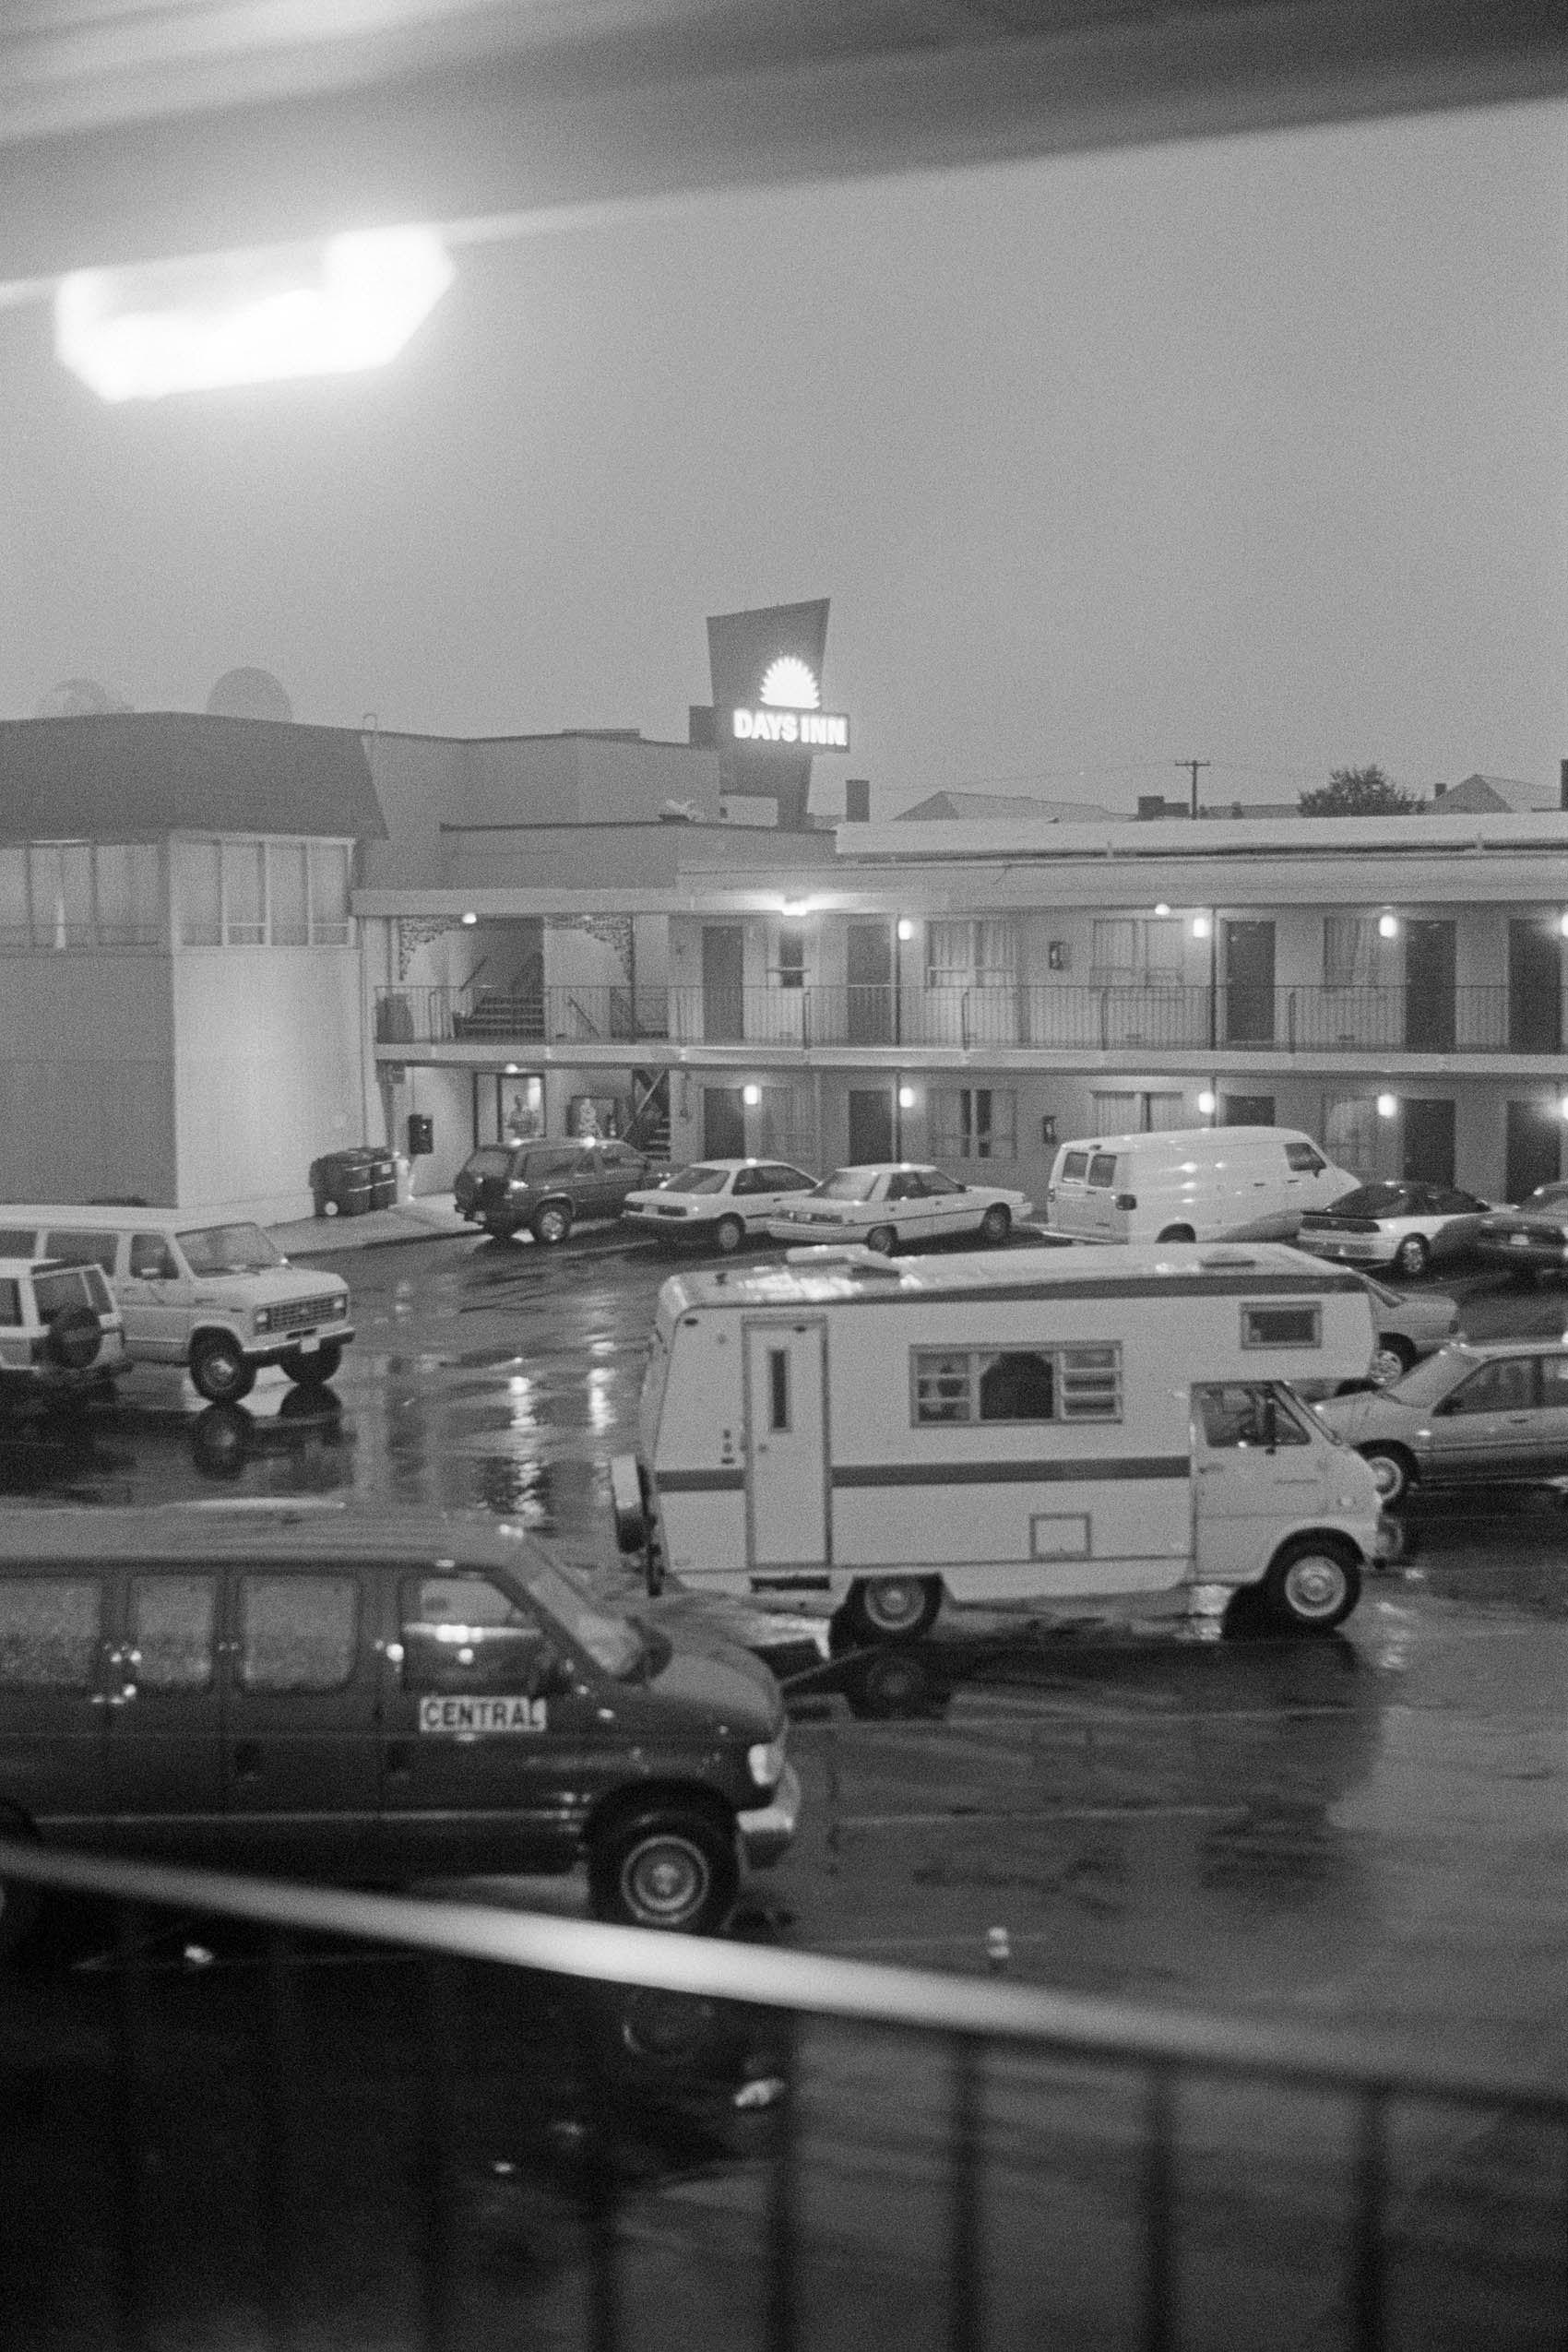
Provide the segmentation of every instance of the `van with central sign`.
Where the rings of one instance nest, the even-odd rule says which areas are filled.
[[[640,1406],[640,1453],[612,1465],[612,1487],[622,1549],[642,1552],[652,1588],[667,1572],[690,1588],[832,1608],[856,1640],[887,1640],[925,1631],[943,1602],[1027,1603],[1080,1613],[1088,1600],[1164,1615],[1188,1610],[1194,1587],[1254,1587],[1281,1625],[1330,1628],[1355,1607],[1361,1570],[1387,1543],[1369,1468],[1330,1434],[1289,1384],[1364,1377],[1375,1343],[1365,1287],[1286,1246],[1249,1248],[1130,1248],[1112,1256],[1057,1248],[893,1263],[856,1249],[793,1253],[788,1264],[676,1276],[663,1285]]]
[[[587,1868],[590,1908],[605,1920],[695,1931],[717,1930],[733,1906],[741,1864],[775,1861],[793,1835],[801,1790],[786,1758],[783,1699],[766,1666],[719,1639],[626,1618],[532,1539],[467,1521],[291,1513],[283,1515],[67,1509],[11,1515],[0,1574],[0,1836],[338,1882],[393,1882]],[[25,1932],[30,1890],[0,1881],[0,1950]]]
[[[1285,1129],[1238,1125],[1117,1134],[1066,1143],[1056,1153],[1047,1190],[1045,1220],[1050,1229],[1077,1240],[1099,1242],[1292,1240],[1306,1211],[1322,1208],[1358,1186],[1361,1180],[1331,1163],[1308,1134]]]
[[[274,1363],[297,1385],[315,1388],[333,1378],[352,1332],[348,1283],[334,1273],[297,1270],[259,1226],[197,1211],[135,1206],[0,1206],[0,1253],[101,1268],[120,1314],[126,1359],[187,1367],[196,1391],[212,1403],[236,1403],[249,1393],[262,1366]]]

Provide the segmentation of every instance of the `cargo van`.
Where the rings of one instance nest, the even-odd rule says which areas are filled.
[[[125,1359],[185,1366],[197,1391],[213,1403],[235,1403],[250,1393],[260,1367],[271,1362],[301,1386],[317,1386],[333,1378],[352,1332],[348,1283],[334,1273],[295,1269],[259,1226],[196,1210],[113,1206],[0,1205],[0,1254],[101,1268],[123,1321]]]
[[[778,1683],[758,1660],[718,1639],[629,1620],[531,1538],[434,1515],[224,1514],[170,1509],[19,1511],[9,1515],[0,1577],[0,1836],[353,1883],[566,1870],[586,1861],[591,1909],[602,1919],[694,1931],[717,1930],[732,1906],[741,1865],[775,1861],[792,1837],[800,1802]],[[14,1945],[29,1926],[30,1888],[0,1880],[0,1951]]]
[[[1051,1229],[1084,1241],[1102,1242],[1291,1240],[1307,1210],[1322,1208],[1358,1186],[1361,1180],[1332,1163],[1306,1134],[1278,1128],[1239,1125],[1129,1134],[1068,1142],[1056,1154],[1047,1189],[1045,1223]]]
[[[622,1550],[641,1554],[651,1590],[669,1574],[687,1587],[833,1610],[857,1640],[887,1640],[925,1631],[943,1602],[1027,1603],[1080,1612],[1090,1599],[1162,1614],[1188,1610],[1193,1588],[1253,1586],[1281,1624],[1336,1625],[1357,1602],[1361,1567],[1388,1543],[1372,1474],[1291,1391],[1297,1378],[1336,1383],[1366,1375],[1375,1345],[1371,1303],[1363,1285],[1285,1245],[1249,1247],[1133,1247],[1111,1255],[1057,1248],[890,1262],[854,1247],[793,1252],[786,1263],[672,1277],[661,1289],[639,1411],[639,1453],[612,1464],[612,1493]]]

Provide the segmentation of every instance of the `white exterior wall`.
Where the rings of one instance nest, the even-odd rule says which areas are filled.
[[[166,953],[118,954],[70,951],[0,957],[0,1193],[11,1199],[68,1202],[114,1194],[138,1194],[152,1204],[179,1206],[174,1110],[175,1089],[170,957]]]

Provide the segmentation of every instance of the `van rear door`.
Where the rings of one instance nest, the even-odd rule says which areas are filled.
[[[1113,1206],[1118,1177],[1117,1156],[1090,1145],[1068,1146],[1062,1154],[1048,1209],[1051,1228],[1094,1240],[1123,1239],[1124,1222]]]

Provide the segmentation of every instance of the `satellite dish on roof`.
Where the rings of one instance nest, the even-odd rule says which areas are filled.
[[[128,710],[130,707],[99,682],[85,677],[74,677],[56,683],[41,698],[34,714],[39,719],[101,715]]]
[[[291,701],[279,681],[269,671],[249,666],[229,670],[214,683],[205,707],[208,714],[251,719],[288,722],[293,716]]]

